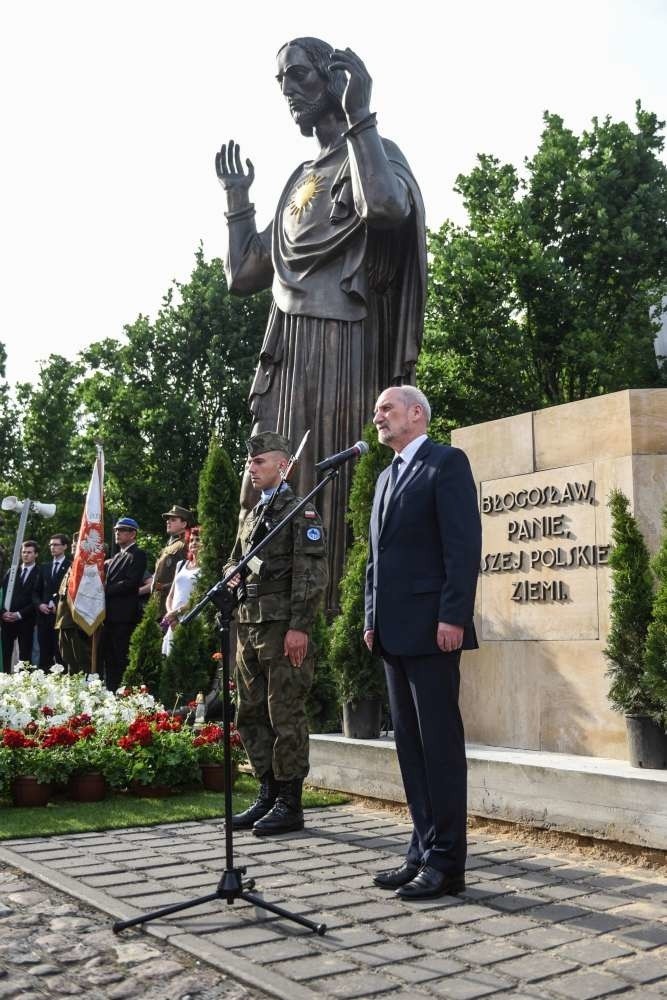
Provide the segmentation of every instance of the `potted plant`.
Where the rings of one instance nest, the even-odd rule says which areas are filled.
[[[127,773],[129,788],[136,794],[146,796],[162,796],[200,781],[199,764],[191,728],[183,725],[181,720],[164,711],[160,711],[150,715],[140,716],[130,724],[126,735],[119,738],[116,743],[127,755]]]
[[[53,785],[63,780],[67,774],[64,747],[56,743],[44,744],[20,731],[5,729],[3,735],[4,746],[12,751],[10,768],[11,780],[10,788],[13,801],[16,806],[45,806],[51,796]]]
[[[225,757],[223,727],[214,723],[209,723],[199,730],[193,741],[200,767],[203,785],[207,790],[222,791],[225,787],[224,761]],[[232,785],[234,784],[238,771],[238,764],[245,757],[240,736],[234,724],[230,723],[230,738],[232,761]]]
[[[345,568],[340,587],[341,613],[333,622],[330,635],[329,658],[343,710],[343,735],[354,738],[378,738],[381,729],[382,707],[385,690],[384,673],[380,659],[369,652],[363,641],[364,619],[364,597],[368,531],[376,478],[390,460],[390,451],[378,443],[377,433],[371,425],[364,432],[364,440],[369,444],[369,452],[360,459],[354,473],[350,495],[349,516],[354,542],[346,557]]]
[[[620,490],[613,490],[608,497],[612,520],[612,549],[609,560],[612,577],[610,608],[610,625],[605,654],[609,662],[608,675],[611,679],[609,698],[615,710],[624,713],[626,720],[630,764],[637,767],[662,768],[667,765],[664,729],[656,720],[660,713],[660,707],[645,667],[646,643],[653,616],[653,586],[648,549],[634,517],[630,512],[628,499]]]
[[[105,726],[98,728],[89,724],[79,727],[79,739],[69,749],[66,755],[66,764],[69,774],[67,789],[68,796],[75,801],[85,802],[100,801],[106,796],[109,787],[119,788],[127,786],[127,756],[117,744],[119,726]],[[76,716],[70,723],[76,725],[77,721]]]

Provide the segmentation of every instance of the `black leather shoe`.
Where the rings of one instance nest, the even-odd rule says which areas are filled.
[[[444,873],[430,865],[424,865],[413,879],[409,882],[400,886],[395,893],[400,899],[411,900],[434,898],[446,895],[455,895],[465,890],[465,879],[464,874],[453,875]]]
[[[420,865],[406,861],[398,868],[381,871],[376,874],[373,879],[374,885],[384,889],[395,889],[412,881],[418,873],[420,869]]]

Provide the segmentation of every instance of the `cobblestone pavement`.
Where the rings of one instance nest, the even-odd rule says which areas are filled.
[[[353,805],[308,811],[306,831],[266,841],[246,833],[236,836],[237,863],[246,865],[266,899],[327,924],[329,932],[321,938],[283,918],[276,918],[239,901],[232,907],[218,900],[146,925],[146,933],[127,931],[113,938],[103,917],[91,913],[90,906],[119,918],[214,891],[225,860],[222,823],[204,822],[0,843],[0,861],[77,898],[46,903],[44,886],[8,872],[0,886],[0,903],[14,912],[0,915],[0,961],[9,973],[0,978],[0,998],[67,995],[63,981],[76,990],[87,978],[86,997],[123,998],[139,991],[147,997],[177,997],[199,984],[205,997],[256,997],[261,991],[290,1000],[315,998],[444,997],[472,1000],[481,996],[587,1000],[621,994],[625,1000],[667,995],[667,883],[662,876],[578,857],[476,833],[471,837],[466,892],[458,897],[408,904],[371,885],[373,872],[400,862],[409,828],[390,814]],[[254,993],[220,978],[217,969],[247,985]],[[18,976],[26,992],[10,991]],[[94,983],[92,975],[119,977]]]
[[[113,935],[108,918],[17,870],[2,868],[0,872],[0,999],[40,1000],[44,998],[80,996],[90,1000],[123,1000],[140,997],[150,1000],[188,1000],[264,1000],[265,994],[242,986],[201,961],[179,952],[164,942],[149,940],[139,932],[126,932],[121,939]]]

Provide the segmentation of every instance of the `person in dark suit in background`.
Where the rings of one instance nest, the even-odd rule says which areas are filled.
[[[58,643],[54,626],[60,585],[62,579],[71,563],[71,559],[66,555],[69,544],[69,538],[63,534],[55,534],[50,537],[49,547],[52,560],[39,566],[39,580],[35,588],[35,598],[37,602],[37,626],[40,655],[39,666],[43,669],[47,669],[57,661],[58,653]]]
[[[386,389],[379,397],[373,417],[380,441],[396,452],[391,465],[378,477],[372,510],[366,584],[364,642],[383,657],[399,763],[414,830],[403,865],[377,874],[374,883],[406,899],[430,898],[463,891],[466,854],[466,764],[463,726],[458,706],[460,650],[477,648],[473,619],[474,601],[481,554],[481,528],[475,484],[466,455],[459,449],[435,443],[426,435],[431,410],[425,395],[411,385]]]
[[[100,650],[106,688],[115,692],[120,685],[128,660],[129,645],[132,633],[140,618],[140,603],[139,590],[143,582],[147,561],[146,553],[136,545],[136,538],[139,526],[136,520],[130,517],[122,517],[114,526],[115,540],[120,549],[106,564],[105,598],[106,602],[106,615],[102,631]]]
[[[40,575],[36,562],[39,550],[36,541],[27,540],[22,543],[21,554],[22,564],[17,570],[12,597],[9,607],[7,601],[7,591],[9,579],[9,570],[4,576],[2,586],[3,596],[1,620],[3,667],[4,672],[11,672],[11,663],[15,639],[19,641],[19,657],[21,661],[31,662],[34,626],[35,622],[35,593],[39,583]]]

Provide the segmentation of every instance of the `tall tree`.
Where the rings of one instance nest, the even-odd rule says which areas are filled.
[[[667,168],[662,160],[664,123],[637,104],[635,129],[625,123],[594,119],[590,130],[577,137],[557,115],[546,113],[538,153],[526,162],[524,174],[488,155],[481,155],[471,174],[458,176],[456,190],[462,194],[469,221],[463,228],[448,222],[430,237],[431,276],[424,347],[417,374],[439,417],[436,431],[629,387],[664,385],[664,375],[655,359],[654,340],[667,286]]]
[[[36,384],[22,383],[17,386],[17,401],[20,431],[17,451],[13,466],[13,492],[44,502],[55,502],[57,509],[55,519],[46,521],[36,515],[30,519],[29,534],[43,544],[54,530],[71,534],[79,525],[94,447],[86,448],[79,434],[81,414],[78,402],[78,383],[82,373],[82,365],[54,353],[41,366]]]
[[[81,397],[86,415],[86,434],[104,441],[107,464],[107,492],[110,508],[130,510],[148,532],[161,536],[163,505],[178,502],[194,508],[199,471],[205,460],[211,435],[215,432],[222,438],[233,461],[240,469],[244,454],[243,441],[249,426],[247,395],[263,335],[268,304],[266,295],[243,300],[228,295],[221,260],[206,261],[201,247],[196,251],[194,268],[188,283],[173,282],[154,321],[143,315],[125,328],[127,344],[109,340],[94,344],[81,355],[91,371],[82,384]]]

